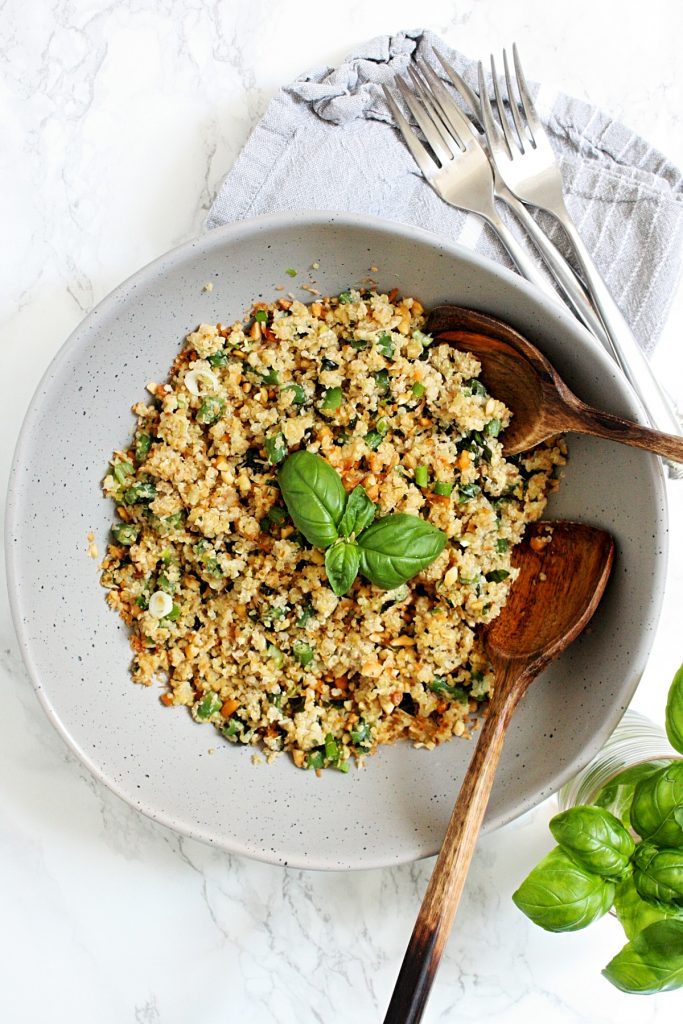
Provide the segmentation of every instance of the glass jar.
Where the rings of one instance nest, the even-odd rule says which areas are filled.
[[[679,760],[683,757],[670,745],[664,728],[655,724],[637,711],[627,710],[621,721],[604,746],[587,766],[558,792],[559,807],[561,811],[577,805],[598,803],[621,818],[624,802],[632,792],[632,785],[628,794],[623,786],[606,789],[615,777],[625,770],[641,765],[653,764],[659,767],[673,760]]]

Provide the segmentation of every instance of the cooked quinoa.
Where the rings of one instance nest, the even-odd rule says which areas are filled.
[[[539,519],[567,454],[563,438],[558,437],[520,456],[504,458],[498,436],[511,414],[480,382],[478,360],[424,334],[425,312],[416,299],[352,290],[307,304],[287,299],[254,306],[249,317],[229,327],[203,324],[187,338],[166,383],[148,385],[154,401],[133,406],[138,425],[128,450],[115,452],[103,491],[116,502],[118,518],[101,572],[109,603],[130,627],[135,682],[163,687],[162,703],[189,708],[195,721],[212,723],[227,740],[260,746],[268,758],[289,750],[296,766],[348,768],[349,762],[402,737],[428,749],[454,736],[468,735],[478,708],[489,696],[494,677],[477,630],[499,613],[515,575],[509,558],[527,523]],[[381,590],[359,575],[346,597],[335,597],[324,571],[324,552],[310,546],[290,521],[276,479],[277,466],[299,448],[319,454],[339,473],[348,492],[361,483],[381,515],[396,511],[421,516],[446,533],[447,546],[426,570],[393,591]]]

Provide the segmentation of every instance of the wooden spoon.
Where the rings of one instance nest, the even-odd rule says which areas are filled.
[[[426,328],[441,340],[473,353],[482,364],[482,379],[488,390],[513,412],[512,422],[501,435],[504,452],[509,455],[525,451],[556,434],[567,431],[592,435],[651,451],[675,462],[683,462],[683,438],[659,432],[594,408],[581,401],[566,385],[549,362],[538,349],[507,324],[487,315],[455,306],[446,305],[434,308]]]
[[[438,964],[455,915],[488,801],[508,725],[517,705],[534,678],[578,636],[592,616],[602,596],[612,566],[614,545],[609,533],[576,522],[534,523],[512,557],[520,571],[501,614],[483,632],[484,643],[495,672],[495,687],[475,751],[464,780],[402,964],[384,1024],[416,1024],[420,1020]]]

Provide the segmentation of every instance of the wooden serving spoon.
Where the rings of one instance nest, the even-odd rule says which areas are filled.
[[[416,1024],[420,1020],[438,964],[455,915],[491,791],[508,724],[518,704],[533,679],[578,636],[593,615],[607,583],[613,561],[614,545],[611,535],[599,529],[572,522],[534,523],[512,557],[520,571],[501,614],[483,632],[484,645],[495,672],[494,690],[476,748],[466,774],[400,970],[384,1024]]]
[[[525,451],[554,435],[566,431],[588,434],[650,451],[676,462],[683,462],[683,438],[659,432],[594,408],[581,401],[566,385],[549,362],[538,349],[510,326],[490,316],[455,306],[446,305],[434,308],[426,326],[431,334],[475,355],[481,363],[483,381],[489,391],[513,412],[512,422],[501,435],[504,453],[511,454]]]

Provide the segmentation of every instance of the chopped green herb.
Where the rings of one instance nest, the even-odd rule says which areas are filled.
[[[461,485],[458,490],[458,499],[459,503],[463,503],[473,498],[479,493],[481,489],[479,485],[474,483],[463,485]]]
[[[413,340],[419,341],[425,348],[432,344],[433,338],[431,335],[421,331],[422,330],[414,330],[412,333]]]
[[[148,609],[149,602],[149,598],[147,594],[143,592],[137,597],[136,602],[137,606],[144,610]]]
[[[274,505],[260,521],[260,527],[263,532],[271,534],[275,530],[282,525],[286,518],[286,510],[280,506]]]
[[[277,668],[282,668],[284,661],[284,656],[280,650],[274,645],[269,643],[266,649],[266,653],[274,663]]]
[[[447,497],[451,495],[454,485],[450,482],[437,480],[434,484],[433,490],[436,495]]]
[[[368,346],[368,342],[366,340],[354,338],[349,338],[351,339],[347,339],[349,344],[357,351],[361,351],[365,350]]]
[[[376,342],[377,347],[384,357],[388,359],[393,359],[394,355],[394,343],[390,335],[386,333],[382,333],[378,338]]]
[[[130,505],[152,501],[156,496],[156,487],[152,482],[146,481],[142,481],[134,484],[127,488],[123,495],[123,504]]]
[[[184,511],[179,511],[168,516],[163,517],[161,521],[166,528],[171,529],[181,529],[184,522]]]
[[[162,573],[157,576],[157,589],[158,589],[172,595],[177,588],[175,583],[168,578],[165,574]]]
[[[389,430],[389,421],[385,418],[380,418],[376,424],[376,428],[378,432],[382,435],[386,435]]]
[[[297,272],[295,269],[291,268],[286,268],[285,272],[289,277],[293,278],[297,276]]]
[[[307,401],[307,394],[303,387],[297,383],[288,383],[290,384],[283,385],[281,389],[283,391],[293,391],[293,405],[304,405]]]
[[[417,382],[412,385],[412,392],[413,396],[419,399],[423,397],[425,393],[426,389],[424,385],[419,382]]]
[[[485,574],[485,579],[489,582],[501,582],[508,578],[510,574],[509,571],[501,569],[496,569]]]
[[[390,386],[389,375],[387,369],[383,369],[373,374],[376,382],[377,390],[383,395],[388,394]]]
[[[324,766],[324,752],[320,749],[316,749],[308,753],[306,764],[307,768],[314,770],[321,770]]]
[[[303,641],[295,640],[292,647],[292,652],[294,657],[302,667],[306,667],[313,659],[315,653],[313,647]]]
[[[196,717],[201,720],[206,720],[219,711],[222,703],[218,694],[213,691],[205,694],[195,706],[196,712]]]
[[[496,550],[498,553],[502,553],[506,552],[509,548],[509,543],[507,539],[503,538],[498,538],[496,542]]]
[[[296,625],[301,628],[305,627],[310,619],[315,618],[315,612],[313,606],[308,604],[302,608],[302,612],[297,621]]]
[[[341,387],[333,387],[326,390],[321,406],[321,410],[332,411],[336,411],[341,406],[343,399],[343,395]]]
[[[472,378],[464,381],[462,385],[464,389],[469,390],[470,394],[473,395],[484,397],[488,395],[487,390],[481,381],[476,378]]]
[[[428,467],[424,465],[418,465],[414,472],[414,477],[415,483],[418,487],[423,488],[427,487],[429,482],[429,474]]]
[[[351,740],[354,744],[362,749],[367,749],[371,740],[371,730],[369,725],[364,719],[359,719],[355,726],[350,729],[349,733]]]
[[[198,422],[208,426],[215,424],[221,417],[225,409],[225,400],[219,396],[209,395],[203,399],[197,411],[196,418]]]
[[[323,357],[321,363],[321,369],[324,371],[333,371],[339,369],[339,364],[336,362],[326,357]]]
[[[461,686],[455,686],[450,684],[442,677],[437,676],[428,684],[428,689],[434,693],[439,694],[444,694],[461,703],[468,703],[469,699],[469,693]]]
[[[256,322],[261,323],[266,323],[267,321],[268,315],[266,310],[258,310],[255,314],[254,318]]]
[[[133,524],[121,523],[117,523],[112,528],[112,533],[116,541],[121,545],[128,546],[132,545],[137,540],[139,533],[139,527]]]
[[[496,437],[499,435],[501,428],[501,421],[497,418],[493,418],[485,425],[484,432],[487,436]]]
[[[222,368],[227,366],[229,361],[227,352],[221,350],[208,356],[207,360],[213,368]]]
[[[129,461],[122,461],[113,466],[113,473],[118,483],[123,484],[125,483],[127,478],[134,472],[134,467]]]
[[[282,432],[265,439],[264,445],[269,462],[273,465],[280,463],[287,455],[288,450],[286,440]]]
[[[376,450],[384,439],[384,435],[374,428],[365,435],[364,439],[368,445],[372,450]]]
[[[326,757],[331,761],[335,761],[339,755],[339,748],[332,734],[328,733],[325,738],[324,744]]]
[[[135,457],[139,463],[144,462],[148,455],[152,444],[152,439],[150,435],[143,433],[137,436],[135,450]]]
[[[165,618],[164,620],[175,621],[180,617],[181,611],[181,607],[174,602],[172,609]]]
[[[350,290],[346,290],[339,293],[338,300],[340,304],[347,304],[353,301],[352,296]]]

